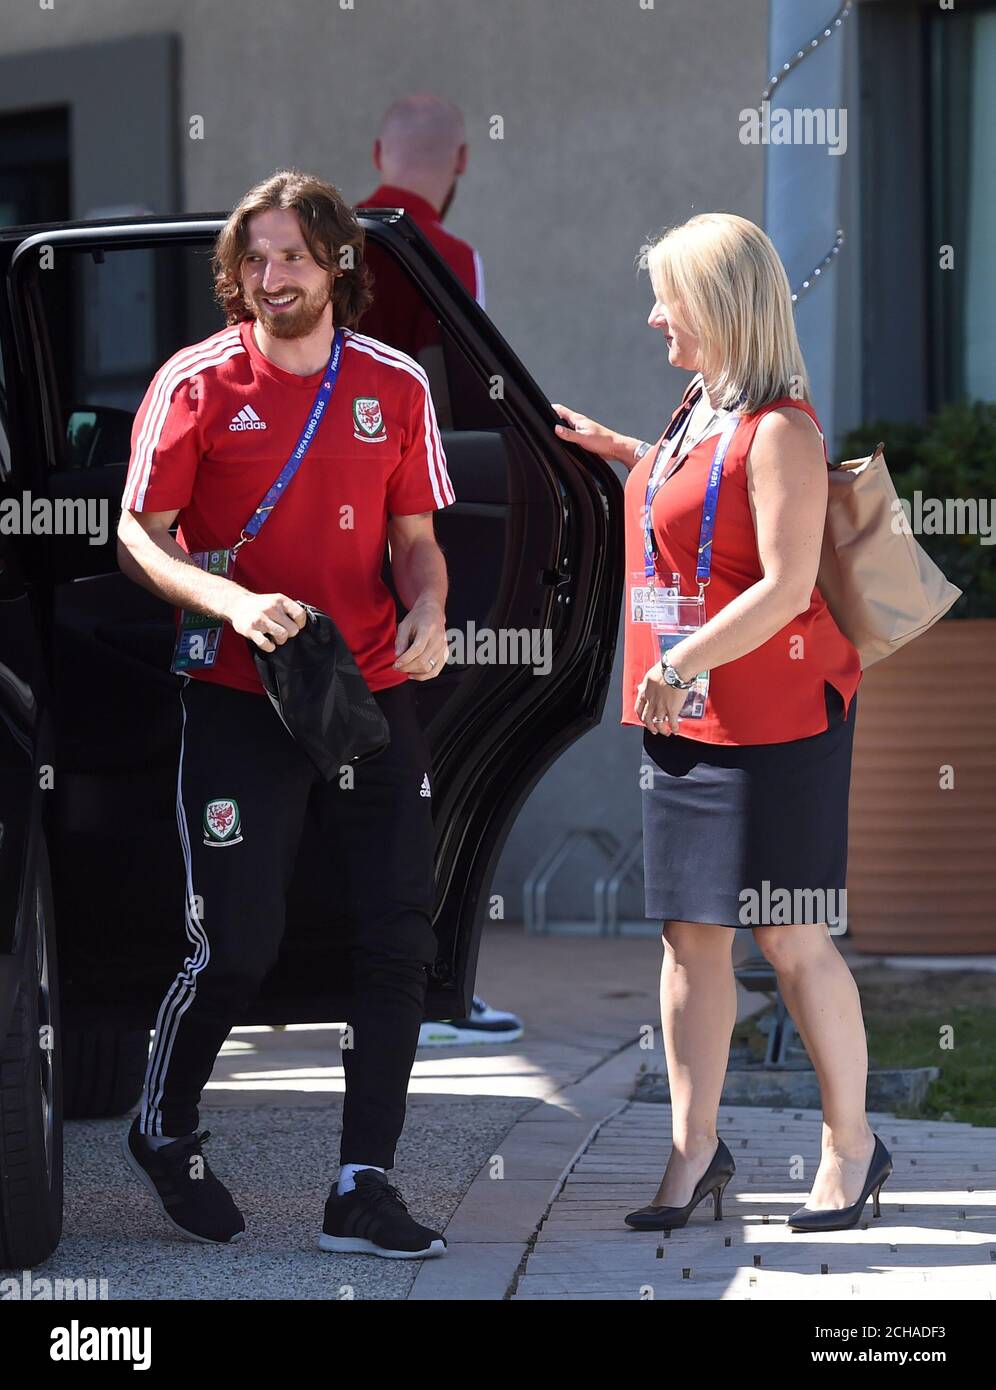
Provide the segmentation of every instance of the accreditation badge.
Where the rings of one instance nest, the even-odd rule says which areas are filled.
[[[661,617],[651,620],[662,661],[666,659],[667,653],[688,634],[703,626],[705,621],[705,608],[704,595],[684,596],[676,594],[668,598],[666,609]],[[685,701],[679,713],[679,718],[699,719],[704,715],[709,686],[709,671],[699,672],[687,693]]]
[[[194,670],[206,669],[214,665],[219,651],[224,622],[215,616],[183,609],[170,669],[174,674],[181,674]],[[189,558],[209,573],[230,579],[234,565],[234,556],[231,549],[219,549],[208,551],[191,553]]]
[[[635,623],[653,623],[667,620],[671,617],[673,600],[679,593],[680,576],[674,575],[675,587],[668,587],[645,577],[644,571],[632,571],[630,578],[629,599],[631,620]]]
[[[634,571],[631,576],[630,591],[630,613],[633,622],[647,623],[653,632],[660,656],[664,660],[671,649],[688,634],[703,626],[706,620],[704,594],[685,596],[680,593],[680,574],[672,574],[670,585],[646,578],[643,571]],[[709,671],[698,673],[685,698],[678,718],[700,718],[704,715],[709,686]]]

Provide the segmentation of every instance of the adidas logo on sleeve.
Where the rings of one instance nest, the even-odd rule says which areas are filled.
[[[256,413],[251,406],[247,404],[233,418],[229,426],[230,431],[255,430],[263,430],[267,428],[266,424]]]

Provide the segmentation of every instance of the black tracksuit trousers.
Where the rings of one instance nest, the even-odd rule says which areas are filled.
[[[285,924],[285,903],[312,788],[317,784],[322,839],[335,858],[349,909],[352,976],[351,1045],[341,1049],[346,1081],[340,1161],[391,1168],[404,1121],[407,1088],[423,1014],[427,972],[437,950],[433,929],[434,854],[429,755],[407,682],[374,694],[392,730],[390,745],[375,757],[352,766],[353,787],[324,782],[279,719],[267,697],[188,677],[181,692],[182,736],[177,788],[177,821],[186,869],[186,928],[191,949],[159,1008],[139,1120],[143,1133],[176,1137],[196,1129],[198,1101],[223,1043],[276,959]]]

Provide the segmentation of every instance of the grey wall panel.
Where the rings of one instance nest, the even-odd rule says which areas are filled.
[[[120,24],[121,33],[103,42],[86,43],[75,31],[81,27],[47,11],[27,10],[5,15],[4,40],[0,50],[0,113],[63,106],[69,112],[72,217],[81,218],[120,208],[169,213],[178,210],[179,180],[176,119],[177,40],[171,35],[155,34],[123,37],[131,26]],[[14,37],[40,36],[47,31],[38,19],[48,22],[46,47],[12,52]]]

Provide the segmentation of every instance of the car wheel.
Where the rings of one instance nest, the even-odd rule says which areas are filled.
[[[48,859],[42,844],[39,853],[24,970],[6,1037],[0,1040],[0,1267],[30,1269],[50,1255],[61,1238],[63,1205],[62,1058],[54,921]]]
[[[73,1025],[66,1029],[64,1056],[64,1105],[66,1118],[94,1118],[119,1116],[133,1109],[141,1096],[148,1059],[150,1038],[149,1029],[131,1030],[106,1027]]]

